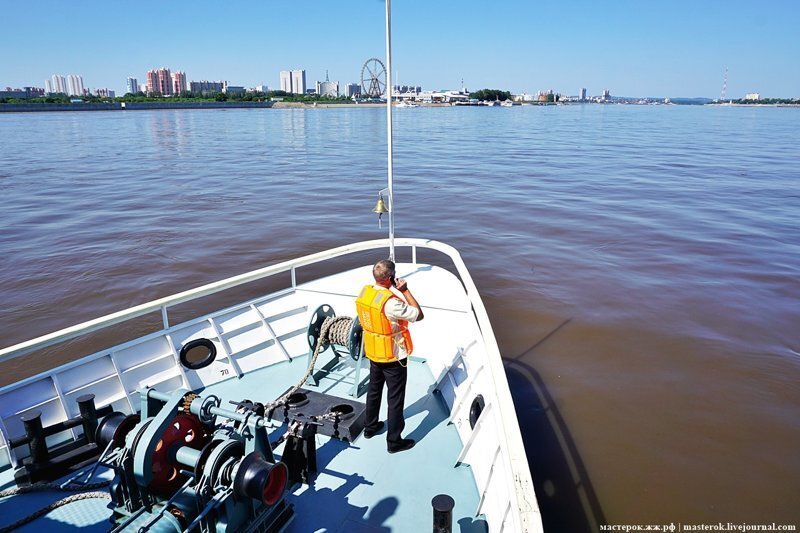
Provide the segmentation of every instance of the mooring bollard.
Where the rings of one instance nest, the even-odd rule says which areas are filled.
[[[439,494],[433,498],[431,502],[433,509],[433,533],[452,533],[452,513],[455,503],[454,499],[450,496],[445,494]]]

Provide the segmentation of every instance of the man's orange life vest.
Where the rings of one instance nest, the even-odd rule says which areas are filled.
[[[397,360],[394,354],[395,343],[402,343],[407,354],[412,353],[413,347],[407,321],[398,319],[399,332],[393,334],[392,324],[385,314],[383,309],[387,301],[392,298],[398,298],[390,290],[377,288],[372,285],[365,285],[356,301],[356,306],[359,320],[363,329],[363,337],[365,354],[370,360],[380,363],[391,362]]]

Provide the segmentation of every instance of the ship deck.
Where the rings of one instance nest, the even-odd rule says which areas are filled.
[[[450,414],[443,397],[436,392],[438,371],[425,360],[426,353],[456,353],[462,345],[462,333],[474,331],[465,297],[447,300],[445,288],[453,283],[451,275],[438,268],[422,267],[427,271],[397,272],[408,280],[425,309],[426,319],[414,330],[417,360],[410,362],[405,408],[406,428],[403,435],[418,441],[412,450],[388,455],[384,431],[370,440],[360,436],[351,443],[317,434],[317,474],[310,485],[293,485],[286,498],[294,507],[295,515],[287,531],[367,532],[384,531],[429,531],[432,521],[431,498],[445,492],[454,498],[453,529],[462,532],[487,531],[487,523],[475,514],[482,504],[472,468],[465,464],[456,466],[463,445],[456,426],[448,422]],[[305,374],[309,360],[295,349],[291,360],[248,372],[239,378],[221,381],[204,388],[203,394],[216,394],[225,406],[229,401],[249,400],[267,402],[278,397]],[[291,296],[292,306],[303,305],[310,311],[327,302],[343,315],[353,315],[355,294],[369,274],[365,267],[334,276],[336,284],[329,278],[302,285]],[[80,500],[57,509],[23,527],[17,531],[67,531],[79,527],[87,531],[105,531],[109,529],[107,499]],[[0,528],[63,497],[65,493],[43,492],[0,498]],[[356,368],[351,363],[339,365],[315,387],[304,388],[351,400]],[[0,471],[0,490],[13,487],[13,470]],[[321,355],[316,369],[335,357],[329,350]],[[351,287],[352,291],[333,292],[326,287]],[[368,375],[366,360],[360,371],[360,380]],[[385,420],[387,403],[383,397],[381,419]],[[282,450],[279,446],[274,453],[279,460]],[[103,472],[99,476],[109,478],[111,472]]]

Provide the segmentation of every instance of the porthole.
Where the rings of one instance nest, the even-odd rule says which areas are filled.
[[[215,359],[217,352],[214,343],[208,339],[202,338],[190,341],[183,346],[180,351],[179,358],[182,365],[186,368],[193,370],[201,369],[211,364]]]
[[[470,408],[469,419],[470,426],[473,430],[485,406],[485,402],[482,395],[479,395],[474,398]]]

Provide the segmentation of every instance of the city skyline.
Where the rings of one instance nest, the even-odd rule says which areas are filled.
[[[795,66],[800,46],[793,32],[800,19],[800,3],[787,0],[766,2],[762,7],[736,0],[702,7],[684,0],[656,8],[625,0],[605,9],[595,3],[580,1],[560,4],[511,0],[495,8],[467,0],[456,5],[435,6],[414,0],[393,7],[393,82],[439,89],[460,87],[462,78],[469,89],[496,88],[527,94],[549,89],[572,96],[585,86],[591,96],[607,89],[619,96],[718,97],[727,78],[726,96],[737,99],[755,91],[768,98],[800,97],[800,72]],[[361,66],[369,57],[384,57],[383,1],[369,2],[349,9],[316,11],[314,7],[255,2],[242,9],[221,10],[183,1],[164,3],[144,1],[135,8],[110,6],[101,12],[85,11],[67,20],[57,15],[64,5],[54,0],[43,0],[34,4],[11,4],[4,10],[5,30],[0,37],[0,45],[9,51],[0,66],[0,87],[42,86],[55,73],[78,73],[88,88],[106,87],[124,95],[128,78],[146,79],[145,73],[157,64],[178,68],[191,80],[223,80],[246,87],[279,86],[279,72],[289,67],[305,69],[309,80],[324,80],[326,70],[343,85],[360,81]],[[170,23],[175,30],[167,41],[157,37],[154,20]]]

